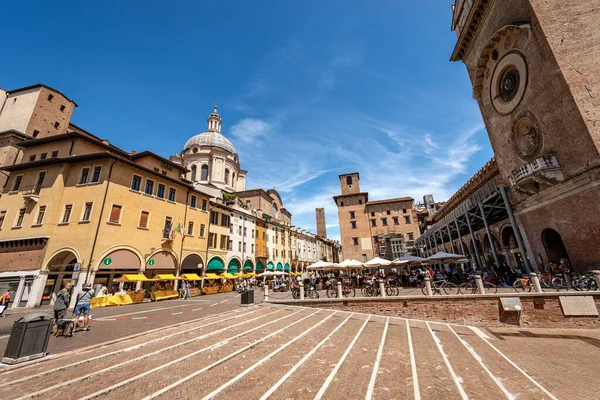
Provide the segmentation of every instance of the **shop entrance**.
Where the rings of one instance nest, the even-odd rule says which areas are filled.
[[[47,268],[49,272],[43,292],[41,305],[53,304],[57,294],[63,286],[72,281],[72,276],[75,266],[78,262],[77,257],[74,252],[68,250],[64,250],[53,256],[48,263]]]

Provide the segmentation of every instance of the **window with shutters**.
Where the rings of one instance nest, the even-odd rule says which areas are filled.
[[[199,237],[204,237],[205,235],[205,225],[203,224],[200,225]]]
[[[39,208],[37,216],[35,225],[42,225],[45,213],[46,207],[44,204],[43,206],[39,206]]]
[[[165,197],[165,190],[166,188],[164,184],[159,184],[157,190],[156,198],[164,199]]]
[[[187,235],[192,236],[194,231],[194,222],[191,222],[191,220],[188,224]]]
[[[92,176],[91,183],[97,183],[101,180],[100,179],[102,168],[102,166],[95,166],[93,170]]]
[[[90,221],[93,203],[94,202],[86,202],[84,206],[84,208],[81,220],[80,222],[88,222]]]
[[[202,208],[201,206],[202,211],[207,211],[207,205],[208,203],[206,199],[203,199],[202,202]]]
[[[140,216],[139,224],[138,227],[141,228],[146,229],[148,228],[149,216],[149,212],[145,211],[141,211]]]
[[[194,195],[192,195],[190,199],[190,207],[192,208],[196,208],[197,201],[197,197]]]
[[[85,167],[87,168],[83,168],[81,174],[79,182],[80,185],[86,184],[88,182],[90,169],[89,167]]]
[[[176,189],[174,188],[169,188],[168,201],[175,202],[176,196]]]
[[[20,209],[16,219],[15,222],[14,227],[17,228],[21,227],[22,226],[25,213],[26,209],[25,208],[21,208],[23,209]]]
[[[224,250],[228,249],[228,241],[229,237],[226,235],[221,235],[220,238],[220,249]]]
[[[113,204],[111,210],[108,222],[114,224],[120,224],[121,213],[122,211],[122,206],[120,205]]]
[[[71,204],[67,204],[64,209],[63,216],[61,222],[63,224],[67,224],[69,223],[73,205]]]
[[[208,246],[209,248],[213,248],[215,247],[213,241],[214,243],[215,238],[215,234],[213,233],[209,233],[208,240]]]

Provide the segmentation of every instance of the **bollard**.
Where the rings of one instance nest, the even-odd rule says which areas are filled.
[[[269,291],[268,284],[264,284],[264,301],[269,301],[269,297],[268,293]]]
[[[592,270],[591,272],[594,278],[596,285],[595,290],[600,290],[600,270]],[[592,289],[594,288],[589,288]]]
[[[479,275],[475,275],[474,277],[475,279],[477,291],[478,294],[485,294],[485,289],[483,283],[482,277]]]
[[[337,282],[337,296],[338,298],[342,298],[343,296],[342,288],[342,284],[341,282]]]
[[[385,286],[384,282],[383,280],[379,280],[379,287],[381,295],[381,297],[386,297]]]
[[[530,275],[530,280],[533,286],[533,291],[538,293],[542,292],[542,290],[537,273],[533,272]]]
[[[431,279],[429,276],[425,276],[424,280],[425,284],[426,292],[427,296],[432,296],[433,294],[431,284]]]
[[[299,286],[300,300],[304,300],[305,298],[304,285],[302,284]]]

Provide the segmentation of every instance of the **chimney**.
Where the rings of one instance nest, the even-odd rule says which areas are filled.
[[[129,153],[132,155],[133,155],[137,154],[137,151],[135,150],[133,150]]]

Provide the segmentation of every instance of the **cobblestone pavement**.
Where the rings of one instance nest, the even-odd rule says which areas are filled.
[[[597,399],[600,350],[600,335],[597,331],[577,330],[492,328],[485,330],[467,326],[303,307],[263,304],[246,308],[238,307],[169,326],[109,344],[64,353],[37,361],[0,370],[0,399],[42,399],[187,399],[224,399],[232,396],[255,399]]]

